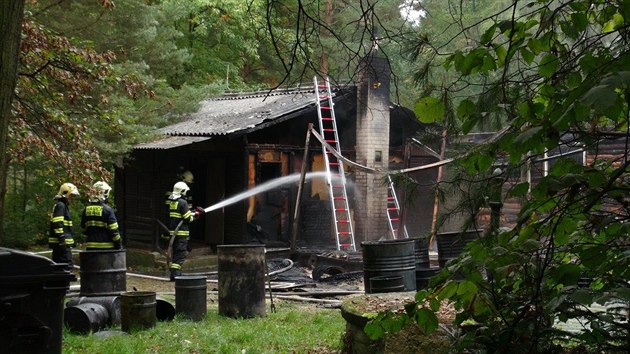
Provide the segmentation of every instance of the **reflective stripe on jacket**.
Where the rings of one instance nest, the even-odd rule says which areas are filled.
[[[184,220],[177,232],[176,236],[183,237],[189,237],[189,223],[193,221],[193,213],[189,210],[187,201],[181,197],[176,200],[169,200],[169,228],[171,235],[175,230],[181,221]]]
[[[72,234],[72,218],[68,207],[66,198],[59,198],[56,202],[51,215],[50,222],[48,242],[51,248],[60,244],[61,240],[68,246],[73,246],[74,242]]]
[[[121,237],[119,233],[117,220],[113,209],[105,203],[98,201],[92,201],[84,208],[81,218],[81,225],[87,237],[87,241],[86,245],[88,249],[92,248],[97,249],[110,249],[119,245],[121,241]]]

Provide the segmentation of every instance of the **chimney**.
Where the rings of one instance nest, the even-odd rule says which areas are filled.
[[[371,53],[360,62],[358,70],[357,104],[356,159],[359,164],[383,170],[388,170],[390,115],[390,98],[389,94],[391,70],[387,59],[378,55],[376,43]],[[389,230],[387,216],[387,196],[388,188],[384,180],[385,174],[368,174],[357,170],[355,175],[357,192],[354,221],[355,229],[355,242],[370,241],[382,238],[389,238]]]

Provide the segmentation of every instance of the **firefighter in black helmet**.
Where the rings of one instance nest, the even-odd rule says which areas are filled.
[[[93,186],[94,198],[90,199],[89,203],[83,211],[81,218],[81,225],[87,237],[86,250],[92,250],[122,249],[121,238],[119,231],[117,220],[113,209],[106,203],[112,188],[104,181],[98,181]]]
[[[75,185],[71,183],[65,183],[61,185],[57,194],[54,198],[56,202],[51,215],[48,242],[49,246],[52,250],[52,260],[57,263],[67,263],[67,270],[72,270],[73,265],[71,249],[75,244],[72,232],[72,219],[69,207],[70,200],[75,196],[79,196],[79,191]]]

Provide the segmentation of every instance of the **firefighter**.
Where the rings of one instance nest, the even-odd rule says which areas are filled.
[[[190,188],[185,182],[181,181],[174,184],[172,192],[169,197],[169,222],[168,226],[171,235],[174,239],[172,247],[171,262],[169,266],[170,272],[170,280],[174,281],[176,276],[180,276],[182,267],[188,252],[189,228],[189,224],[193,221],[199,218],[204,211],[202,208],[198,207],[193,211],[190,210],[185,197]]]
[[[178,175],[178,181],[184,182],[188,186],[193,183],[194,175],[188,170],[186,170]],[[161,248],[167,248],[170,236],[168,232],[165,231],[161,233],[159,243]],[[172,191],[166,191],[165,196],[165,201],[167,221],[167,226],[169,221],[170,207],[170,196],[172,193]],[[184,196],[190,208],[192,205],[192,196],[187,195]]]
[[[191,171],[185,170],[180,176],[181,181],[185,182],[187,184],[192,184],[193,182],[194,177]]]
[[[54,199],[56,202],[54,206],[50,220],[50,225],[48,242],[49,246],[52,250],[52,260],[57,263],[67,263],[67,269],[71,271],[73,267],[72,253],[71,249],[75,244],[72,233],[72,219],[69,204],[72,198],[79,195],[79,191],[75,185],[71,183],[63,183],[60,187],[58,192]]]
[[[89,200],[89,204],[84,208],[81,218],[81,225],[87,237],[86,250],[97,250],[122,249],[121,237],[118,228],[118,223],[114,211],[107,203],[110,192],[112,188],[104,181],[98,181],[93,186],[95,197]]]

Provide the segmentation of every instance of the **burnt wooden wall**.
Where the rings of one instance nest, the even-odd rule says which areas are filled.
[[[409,237],[427,237],[430,233],[433,214],[435,183],[437,179],[437,168],[410,172],[406,175],[418,184],[412,189],[400,187],[397,188],[397,194],[402,212],[402,217],[403,221],[406,226]],[[413,143],[409,143],[407,161],[401,167],[415,167],[437,162],[438,158],[429,154],[421,147]]]
[[[248,241],[246,229],[246,200],[227,206],[224,210],[224,244],[239,244]],[[246,162],[247,157],[245,151],[231,154],[226,160],[226,175],[225,192],[226,198],[236,195],[247,189],[247,177]]]

